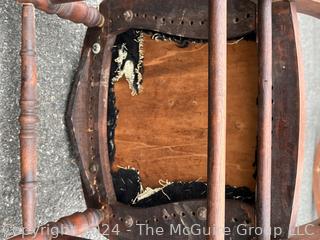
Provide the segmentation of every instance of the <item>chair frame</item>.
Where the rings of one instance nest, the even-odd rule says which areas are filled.
[[[290,237],[295,230],[303,162],[304,128],[304,88],[297,17],[297,11],[320,18],[320,2],[316,0],[279,1],[259,0],[256,8],[250,0],[222,0],[199,1],[197,6],[186,0],[136,0],[126,1],[104,0],[98,10],[78,1],[72,0],[19,0],[23,7],[22,18],[21,75],[20,126],[22,217],[27,236],[18,236],[11,239],[33,239],[32,233],[36,227],[35,221],[37,154],[37,138],[36,87],[35,24],[34,7],[41,10],[89,27],[86,37],[78,70],[75,81],[83,83],[80,88],[78,83],[73,90],[68,116],[74,146],[77,150],[86,201],[89,209],[83,213],[78,213],[48,225],[47,228],[57,227],[61,236],[57,239],[82,239],[66,235],[77,236],[90,228],[100,226],[100,231],[107,231],[111,239],[136,239],[137,225],[140,219],[156,219],[155,225],[166,226],[170,223],[177,223],[182,220],[173,216],[184,213],[190,224],[198,223],[202,226],[215,226],[216,230],[206,237],[210,240],[222,240],[225,236],[225,226],[235,229],[232,220],[236,215],[239,219],[249,220],[253,226],[265,229],[280,227],[285,230],[280,237],[284,239],[311,239],[306,235]],[[174,203],[142,210],[129,207],[117,202],[112,180],[107,141],[107,105],[111,59],[111,51],[117,35],[131,28],[147,29],[185,37],[208,39],[209,46],[208,129],[208,199]],[[226,107],[227,59],[227,39],[241,36],[253,30],[257,31],[259,55],[259,98],[257,199],[254,213],[253,207],[233,200],[225,200]],[[179,18],[184,10],[198,21],[202,18],[204,22],[195,28],[187,24],[165,24],[161,17],[153,22],[137,15],[149,10],[148,14],[168,17],[164,2],[176,9],[176,17]],[[232,21],[239,12],[251,10],[252,5],[254,18],[245,20],[236,26]],[[273,234],[265,230],[256,238],[260,240],[268,240]],[[37,235],[35,239],[52,239],[52,234],[48,231]],[[111,229],[115,225],[120,226],[121,234],[114,234]],[[251,239],[252,237],[242,238],[232,231],[232,239]],[[320,229],[315,227],[314,231],[316,240]],[[100,52],[93,49],[95,44],[100,45]],[[186,239],[180,236],[171,236],[170,239]],[[151,239],[145,235],[138,239]],[[78,123],[85,118],[85,124]],[[169,239],[165,235],[159,239]],[[198,236],[191,239],[204,239]]]

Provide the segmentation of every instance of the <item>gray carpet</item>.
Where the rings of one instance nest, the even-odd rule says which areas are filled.
[[[305,154],[304,173],[303,177],[300,207],[298,218],[298,224],[306,223],[316,218],[312,198],[312,179],[313,163],[315,150],[315,146],[319,143],[320,125],[320,69],[318,65],[320,61],[320,46],[319,42],[320,38],[320,21],[312,17],[300,15],[300,23],[301,37],[303,57],[305,77],[305,95],[306,115]]]
[[[85,209],[85,205],[80,183],[79,172],[74,158],[71,152],[64,123],[64,115],[66,108],[66,101],[78,61],[85,30],[83,26],[61,20],[54,16],[50,16],[37,12],[37,50],[38,58],[39,102],[40,123],[39,128],[39,177],[37,219],[39,225]],[[6,235],[18,232],[21,221],[20,216],[19,171],[18,120],[19,110],[18,106],[20,82],[20,60],[19,56],[20,40],[20,6],[12,0],[2,0],[0,8],[0,102],[0,231],[0,239],[4,239]],[[320,113],[320,68],[315,65],[320,62],[320,46],[318,42],[320,38],[320,23],[309,17],[301,17],[303,46],[305,63],[306,81],[307,126],[306,131],[306,151],[305,156],[306,162],[303,191],[299,216],[299,224],[311,220],[314,216],[312,204],[311,183],[312,164],[315,144],[318,140],[320,125],[319,119]],[[85,235],[89,238],[99,239],[94,231]]]

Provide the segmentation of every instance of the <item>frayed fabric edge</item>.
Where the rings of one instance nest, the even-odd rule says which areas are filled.
[[[131,60],[127,59],[129,52],[125,43],[124,42],[118,50],[118,57],[113,61],[117,64],[116,75],[111,79],[112,85],[119,81],[124,76],[129,85],[129,89],[131,90],[131,96],[135,96],[141,93],[143,90],[142,84],[143,80],[142,71],[143,71],[144,51],[144,35],[142,31],[136,31],[137,37],[134,41],[138,43],[139,54],[139,58],[138,62],[135,67],[135,63]]]

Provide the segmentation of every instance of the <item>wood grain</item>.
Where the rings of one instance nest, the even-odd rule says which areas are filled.
[[[81,23],[89,27],[98,27],[96,26],[102,27],[105,21],[104,17],[100,14],[99,10],[86,4],[85,2],[71,2],[60,4],[55,4],[48,0],[18,0],[18,2],[23,3],[30,3],[34,4],[35,8],[36,8],[48,14],[55,14],[61,18],[69,20],[75,23]]]
[[[102,206],[116,202],[115,194],[111,174],[111,168],[109,159],[107,133],[107,121],[108,103],[107,105],[109,82],[109,78],[112,54],[111,50],[114,44],[115,35],[102,35],[98,28],[92,28],[88,30],[84,44],[83,52],[81,57],[79,69],[75,77],[75,81],[70,95],[66,119],[68,126],[70,137],[77,157],[79,161],[79,165],[82,178],[83,188],[85,193],[87,205],[91,208],[101,208]],[[103,50],[96,54],[92,52],[92,44],[98,42]]]
[[[271,173],[272,151],[272,72],[272,0],[260,0],[258,3],[258,36],[259,68],[259,90],[258,107],[259,111],[258,126],[258,149],[257,178],[257,198],[256,205],[257,227],[261,227],[263,230],[262,234],[258,235],[257,239],[262,240],[270,240],[271,210]]]
[[[19,119],[20,127],[20,151],[21,173],[21,193],[22,215],[23,226],[27,234],[35,230],[36,224],[36,198],[37,164],[38,157],[37,150],[37,126],[39,119],[37,113],[37,77],[36,54],[36,42],[35,38],[36,34],[35,25],[35,11],[33,5],[24,3],[22,11],[22,23],[21,56],[21,85],[20,108],[21,110]]]
[[[226,159],[226,143],[227,99],[227,0],[209,0],[209,57],[208,61],[209,63],[208,70],[209,74],[208,83],[208,155],[207,184],[208,182],[207,204],[207,225],[208,229],[216,228],[215,233],[211,232],[206,239],[210,240],[224,240],[225,236],[225,193]]]
[[[141,95],[132,97],[126,81],[119,81],[115,87],[117,99],[117,106],[120,112],[116,132],[116,159],[113,165],[113,170],[117,170],[118,166],[125,167],[129,166],[140,170],[143,186],[159,187],[159,180],[178,181],[207,180],[207,145],[208,83],[208,46],[204,44],[193,44],[186,48],[177,48],[174,43],[166,42],[155,42],[146,37],[144,48],[145,54],[144,90]],[[235,186],[247,186],[253,191],[255,187],[255,182],[253,178],[256,143],[257,119],[257,108],[256,104],[258,75],[257,70],[257,51],[255,42],[242,41],[238,44],[228,45],[227,126],[227,148],[226,183]]]
[[[21,235],[10,238],[10,240],[39,240],[60,239],[78,239],[77,237],[67,238],[56,236],[59,234],[64,235],[79,236],[93,228],[97,228],[105,218],[105,216],[108,213],[104,210],[88,209],[83,212],[78,212],[73,214],[69,216],[64,217],[55,222],[51,222],[39,227],[40,230],[34,232],[30,235]]]
[[[304,122],[304,83],[302,73],[302,68],[297,15],[293,2],[282,1],[273,3],[273,103],[273,107],[272,166],[271,223],[272,227],[281,227],[283,231],[281,238],[287,238],[289,232],[293,232],[296,224],[297,212],[299,204],[301,179],[303,168]]]

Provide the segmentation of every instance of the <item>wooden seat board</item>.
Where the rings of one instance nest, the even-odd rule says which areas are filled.
[[[116,157],[113,167],[114,172],[119,167],[132,167],[139,170],[143,186],[159,187],[159,180],[178,181],[207,180],[207,124],[208,60],[208,44],[191,44],[185,48],[179,48],[172,42],[155,42],[145,35],[144,50],[145,57],[144,64],[144,90],[139,96],[131,96],[127,83],[123,79],[115,84],[116,100],[116,105],[119,110],[119,116],[115,135],[116,151]],[[226,178],[227,184],[234,186],[247,186],[253,191],[255,187],[255,181],[253,177],[256,145],[257,123],[257,107],[256,103],[258,74],[257,69],[257,57],[256,42],[243,40],[236,44],[228,44],[228,71],[227,124],[227,165]]]

